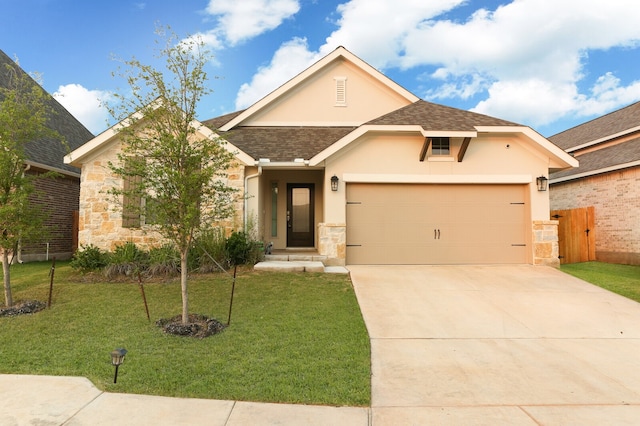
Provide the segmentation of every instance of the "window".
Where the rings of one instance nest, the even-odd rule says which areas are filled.
[[[432,143],[432,155],[436,156],[439,155],[450,155],[450,142],[449,137],[431,137]]]
[[[277,201],[278,197],[278,182],[272,182],[271,185],[271,237],[277,237],[277,228],[278,224],[277,217],[277,209],[278,205]]]
[[[334,77],[336,85],[336,99],[335,106],[347,106],[346,99],[346,77]]]
[[[122,222],[122,228],[139,228],[141,225],[141,212],[143,200],[136,189],[140,181],[140,176],[136,176],[131,172],[134,167],[135,159],[134,160],[128,161],[125,166],[125,173],[123,191]]]

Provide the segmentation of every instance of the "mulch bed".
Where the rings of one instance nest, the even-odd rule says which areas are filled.
[[[35,300],[28,300],[15,303],[12,307],[0,307],[0,317],[8,316],[9,317],[27,314],[32,314],[42,310],[46,308],[46,304],[42,302]]]
[[[166,319],[161,319],[156,322],[156,326],[162,328],[165,333],[169,334],[199,338],[204,338],[221,332],[227,327],[214,318],[209,318],[203,315],[193,314],[189,314],[189,323],[185,324],[182,323],[182,316],[178,315],[172,318]]]

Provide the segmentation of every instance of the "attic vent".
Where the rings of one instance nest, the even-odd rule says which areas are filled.
[[[335,106],[347,106],[346,99],[346,77],[334,77],[336,85],[336,101]]]

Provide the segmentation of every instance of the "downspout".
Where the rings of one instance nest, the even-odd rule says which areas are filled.
[[[258,167],[258,172],[252,175],[246,176],[244,180],[244,192],[245,190],[244,199],[244,222],[243,226],[245,233],[249,230],[247,229],[248,223],[248,181],[251,179],[260,177],[262,174],[262,166],[257,161],[256,164]]]

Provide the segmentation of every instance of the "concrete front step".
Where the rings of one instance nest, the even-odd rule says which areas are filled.
[[[265,255],[265,261],[284,261],[307,262],[325,262],[328,256],[324,256],[316,254],[301,254],[299,253],[295,254],[291,254],[284,253],[278,254]]]
[[[329,266],[325,267],[323,263],[319,261],[302,261],[269,260],[267,261],[259,262],[254,266],[254,270],[259,271],[286,272],[321,272],[326,273],[349,274],[348,270],[344,267],[338,266]]]

